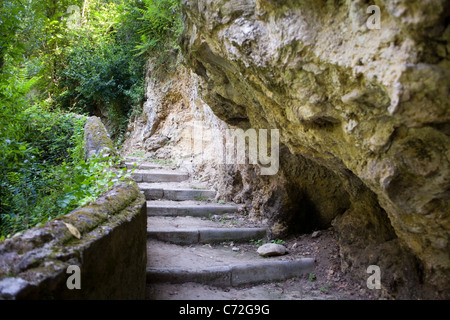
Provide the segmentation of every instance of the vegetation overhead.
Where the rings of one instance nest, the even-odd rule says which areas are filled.
[[[110,175],[106,169],[114,163],[114,159],[97,159],[85,160],[84,143],[84,126],[87,116],[100,116],[107,124],[113,139],[119,147],[130,117],[141,112],[144,96],[145,65],[149,57],[157,57],[161,63],[173,52],[178,52],[177,40],[182,31],[180,0],[0,0],[0,169],[0,241],[17,233],[66,213],[94,199],[112,185],[118,178]]]

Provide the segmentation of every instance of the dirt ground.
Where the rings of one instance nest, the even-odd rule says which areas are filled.
[[[228,288],[220,288],[193,283],[176,284],[155,284],[147,287],[147,298],[161,300],[296,300],[372,300],[379,299],[379,291],[368,289],[365,284],[366,279],[356,281],[347,274],[341,273],[338,245],[333,228],[322,230],[315,234],[307,234],[283,240],[283,244],[288,248],[289,252],[282,259],[289,259],[295,256],[315,257],[316,265],[314,272],[302,276],[287,280],[247,286]],[[216,245],[226,248],[238,247],[240,252],[256,251],[261,242],[254,241],[250,243],[237,243],[227,242]]]

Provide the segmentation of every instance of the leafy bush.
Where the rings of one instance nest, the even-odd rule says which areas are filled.
[[[125,129],[130,114],[136,109],[140,109],[144,95],[143,78],[139,70],[143,70],[123,48],[110,44],[95,48],[87,44],[73,48],[68,57],[68,66],[60,72],[61,84],[66,90],[55,100],[61,108],[85,114],[102,115],[106,112],[116,131],[111,133],[113,137]]]
[[[62,0],[57,2],[48,0],[23,2],[4,0],[4,10],[0,10],[1,17],[0,30],[2,34],[0,41],[0,61],[3,56],[2,51],[4,47],[8,47],[8,51],[17,61],[20,56],[28,70],[30,77],[37,76],[39,81],[33,86],[41,100],[49,98],[49,106],[81,114],[100,116],[108,126],[115,141],[120,140],[131,116],[141,112],[145,95],[144,84],[144,66],[150,56],[155,57],[157,65],[165,65],[178,50],[178,39],[183,29],[180,0],[134,0],[76,1]],[[73,15],[66,10],[72,5],[77,5],[83,11],[78,23],[74,23]]]
[[[94,157],[84,162],[83,133],[85,119],[76,119],[69,115],[57,115],[46,113],[38,121],[32,122],[28,128],[38,136],[43,131],[43,139],[30,141],[28,149],[19,145],[20,156],[2,158],[0,164],[5,169],[0,179],[0,240],[50,220],[56,216],[63,215],[98,198],[102,192],[108,190],[116,183],[126,178],[131,174],[123,171],[111,169],[116,165],[113,159]],[[0,145],[1,151],[10,154],[17,154],[11,140]],[[61,127],[50,134],[46,127],[40,125],[47,120],[54,121],[54,125]],[[18,162],[8,163],[8,161],[21,158]],[[34,120],[40,116],[33,113]],[[56,142],[49,148],[52,141]]]
[[[157,56],[161,64],[178,51],[178,39],[182,31],[181,10],[181,0],[120,0],[102,1],[60,0],[26,1],[2,0],[0,7],[0,240],[66,213],[97,198],[101,193],[128,175],[124,172],[113,172],[114,159],[97,159],[84,160],[83,131],[85,118],[69,112],[107,117],[115,130],[111,136],[121,139],[130,116],[141,111],[144,97],[144,66],[149,55]],[[80,23],[69,26],[68,5],[84,6]]]
[[[65,176],[63,180],[70,183],[64,185],[64,191],[65,195],[58,202],[58,206],[66,211],[70,211],[78,207],[83,206],[97,199],[104,191],[108,190],[117,183],[130,177],[131,172],[127,172],[126,168],[118,170],[119,169],[112,169],[118,166],[117,160],[111,157],[103,157],[99,155],[90,158],[88,161],[82,161],[73,168],[63,166],[62,174]]]
[[[29,106],[32,102],[25,97],[25,93],[36,80],[25,80],[24,74],[14,70],[16,76],[0,82],[0,100],[1,104],[0,115],[0,123],[2,130],[0,130],[0,166],[2,170],[0,177],[0,238],[22,231],[42,222],[47,221],[60,213],[55,207],[56,199],[62,195],[61,180],[61,170],[63,159],[72,159],[73,163],[79,161],[82,154],[79,137],[83,134],[84,119],[69,114],[53,113],[44,110],[37,105]]]
[[[139,11],[140,16],[136,18],[142,22],[142,23],[138,31],[141,36],[141,43],[136,46],[136,50],[138,55],[157,50],[159,51],[164,55],[167,51],[171,51],[179,49],[178,43],[178,39],[183,30],[183,26],[181,16],[181,0],[142,0],[144,8],[140,8]]]
[[[57,166],[42,166],[35,162],[28,168],[23,168],[11,173],[7,182],[1,185],[9,193],[10,197],[4,195],[2,200],[6,198],[8,202],[2,204],[2,213],[0,217],[0,241],[17,233],[46,222],[58,216],[66,214],[97,199],[102,193],[108,190],[118,182],[128,178],[131,173],[124,170],[116,170],[111,169],[117,164],[110,158],[93,157],[88,161],[82,161],[75,166],[64,162]],[[4,210],[5,205],[9,205],[8,210]]]
[[[113,139],[117,139],[126,128],[130,115],[137,113],[142,107],[144,96],[144,69],[145,59],[134,56],[133,49],[139,39],[131,32],[135,26],[132,22],[122,23],[123,6],[111,2],[102,4],[95,10],[86,8],[86,22],[77,27],[68,30],[71,45],[65,52],[65,67],[58,71],[59,86],[60,90],[55,99],[55,105],[63,109],[85,114],[96,115],[105,119],[110,123],[111,134]]]
[[[66,214],[76,208],[96,199],[102,192],[107,190],[118,181],[128,176],[125,172],[115,172],[111,169],[114,164],[113,160],[95,158],[84,162],[84,126],[86,118],[81,116],[48,111],[45,103],[28,99],[25,94],[36,80],[26,80],[23,70],[11,69],[15,77],[0,78],[0,166],[1,170],[0,181],[0,240],[45,222],[57,216]]]

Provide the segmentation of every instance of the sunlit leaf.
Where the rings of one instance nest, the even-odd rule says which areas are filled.
[[[63,222],[64,224],[73,236],[79,239],[81,238],[81,234],[77,228],[71,224],[69,223]]]

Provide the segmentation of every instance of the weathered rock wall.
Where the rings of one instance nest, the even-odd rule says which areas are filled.
[[[369,264],[378,264],[386,276],[383,284],[386,291],[399,297],[448,297],[450,290],[450,228],[449,119],[450,45],[449,2],[441,0],[415,1],[375,1],[381,10],[381,29],[367,29],[366,22],[370,15],[366,11],[370,3],[363,1],[300,1],[242,0],[224,1],[184,0],[185,30],[182,47],[186,62],[199,77],[198,88],[200,95],[218,117],[230,125],[246,128],[279,129],[281,142],[287,148],[282,152],[280,173],[275,177],[259,177],[256,169],[240,172],[235,167],[228,168],[228,185],[242,196],[242,201],[264,204],[272,209],[261,208],[260,213],[270,220],[276,233],[286,231],[292,220],[304,221],[301,212],[315,212],[315,220],[332,222],[339,232],[343,265],[361,276]],[[273,217],[277,208],[281,208],[280,219]],[[327,205],[319,200],[324,196],[329,198]]]
[[[19,236],[6,240],[0,244],[0,299],[145,299],[146,267],[146,201],[134,182],[118,185],[90,204],[26,232]],[[66,282],[74,283],[70,278],[74,271],[67,268],[74,265],[80,267],[80,289],[69,289]],[[66,227],[65,223],[74,226],[80,233],[79,239]]]
[[[223,145],[222,137],[228,127],[225,122],[216,117],[210,109],[199,96],[197,88],[197,76],[179,62],[176,67],[171,68],[170,72],[162,72],[160,67],[153,65],[150,61],[146,79],[147,87],[146,92],[147,96],[141,116],[135,118],[130,121],[125,136],[125,140],[120,151],[122,156],[145,153],[145,156],[168,160],[186,170],[193,176],[205,182],[209,182],[216,187],[221,180],[223,167],[216,160],[217,150],[221,149]]]

